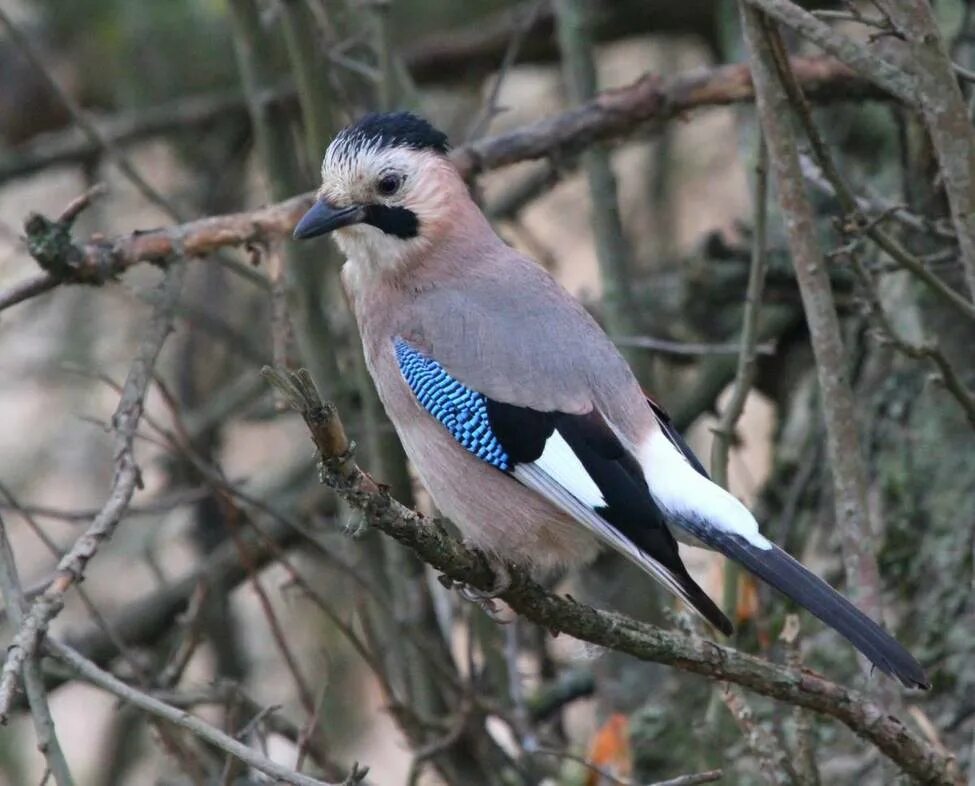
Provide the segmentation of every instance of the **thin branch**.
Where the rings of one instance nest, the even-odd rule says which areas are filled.
[[[755,184],[753,194],[754,221],[752,254],[746,291],[738,362],[732,396],[713,432],[715,436],[711,454],[710,471],[716,483],[727,488],[728,458],[735,427],[741,416],[754,379],[756,368],[758,328],[767,264],[768,162],[767,148],[762,134],[759,130],[755,169]]]
[[[920,106],[919,89],[915,78],[898,67],[880,57],[858,42],[835,30],[812,14],[789,0],[744,0],[748,5],[760,10],[815,44],[847,65],[855,72],[908,105],[916,108]]]
[[[740,685],[764,695],[833,717],[870,742],[922,784],[953,786],[960,784],[944,757],[921,737],[863,695],[829,681],[809,671],[786,668],[700,638],[665,631],[619,614],[595,610],[574,600],[549,593],[530,578],[524,570],[511,565],[511,585],[499,596],[517,613],[552,632],[559,632],[648,661]],[[455,582],[487,591],[498,584],[487,559],[450,536],[438,523],[402,506],[353,461],[350,442],[333,405],[322,404],[307,372],[288,373],[264,369],[265,376],[303,417],[321,456],[324,482],[333,489],[353,508],[362,512],[371,525],[415,551],[420,558]]]
[[[604,144],[594,144],[582,154],[582,163],[588,187],[590,216],[601,282],[606,328],[610,336],[633,335],[640,332],[640,319],[632,284],[632,253],[623,228],[620,212],[616,178],[611,166],[610,152]],[[597,95],[597,74],[593,47],[592,18],[593,4],[586,0],[555,0],[557,29],[562,59],[564,80],[571,103],[580,105]],[[644,354],[623,349],[627,359],[641,383],[649,386],[653,365],[652,358]]]
[[[296,772],[276,763],[185,711],[168,705],[158,699],[119,680],[93,663],[71,647],[50,637],[45,643],[45,649],[54,657],[69,667],[85,680],[116,696],[123,701],[186,730],[261,772],[278,780],[293,786],[338,786]],[[340,786],[352,786],[361,782],[368,770],[353,765],[352,772]]]
[[[74,782],[59,742],[47,699],[47,695],[38,659],[30,658],[23,663],[23,677],[25,692],[34,724],[37,745],[47,763],[47,767],[58,786],[73,786]],[[6,603],[11,621],[18,626],[22,623],[26,607],[13,553],[2,517],[0,517],[0,590]]]
[[[857,214],[868,215],[870,202],[855,197],[841,178],[837,169],[833,165],[821,166],[824,161],[831,162],[825,147],[818,144],[818,136],[812,123],[806,123],[807,132],[821,169],[815,171],[809,162],[804,162],[803,170],[808,180],[821,190],[836,198],[854,223],[862,225],[864,233],[869,237],[899,266],[909,272],[930,288],[932,292],[958,313],[968,319],[975,320],[975,306],[966,298],[936,276],[927,268],[922,260],[912,254],[892,235],[883,230],[877,221],[859,220]],[[800,110],[800,117],[805,119],[807,112]],[[903,215],[899,210],[890,215]]]
[[[135,434],[142,416],[145,398],[157,357],[171,328],[173,313],[181,291],[185,270],[185,264],[178,264],[170,267],[159,289],[159,296],[148,329],[129,370],[120,400],[112,419],[115,435],[115,472],[108,498],[85,532],[75,543],[59,564],[55,577],[40,596],[33,601],[7,652],[7,657],[0,675],[0,723],[5,721],[14,696],[17,675],[23,663],[37,653],[38,645],[50,622],[63,608],[65,594],[73,584],[81,579],[88,561],[96,554],[100,544],[110,537],[124,515],[141,477],[134,455]]]
[[[808,326],[817,370],[835,498],[836,521],[841,543],[848,588],[862,609],[875,620],[882,620],[879,570],[870,546],[870,525],[867,516],[867,477],[860,446],[853,394],[848,377],[848,365],[827,268],[818,240],[814,214],[805,190],[795,135],[790,122],[791,104],[778,72],[772,40],[771,22],[767,30],[762,15],[750,7],[751,0],[741,0],[740,5],[746,44],[750,54],[756,87],[758,112],[767,142],[797,279]]]
[[[480,138],[488,129],[495,116],[502,110],[497,104],[501,89],[508,74],[515,63],[527,35],[534,26],[543,8],[549,5],[549,0],[535,0],[524,9],[524,17],[513,30],[488,95],[480,111],[471,124],[465,137],[465,142]]]
[[[896,349],[912,359],[929,361],[938,371],[940,381],[962,408],[970,424],[975,428],[975,392],[970,389],[934,341],[915,343],[904,338],[894,326],[886,312],[879,296],[873,278],[860,257],[855,251],[851,251],[848,256],[859,279],[872,317],[880,332],[881,340],[890,342]]]
[[[740,356],[744,348],[741,343],[710,343],[677,341],[649,336],[622,336],[613,340],[619,346],[639,348],[671,355],[696,357],[714,355],[729,355]],[[770,356],[775,354],[775,342],[765,342],[760,344],[756,342],[752,348],[753,354]]]
[[[957,236],[970,297],[975,297],[975,130],[929,0],[880,0],[879,4],[895,26],[900,37],[907,42],[912,68],[916,75],[920,109],[939,162],[942,182]]]
[[[75,100],[63,90],[49,72],[42,56],[4,10],[0,7],[0,22],[25,57],[36,70],[49,89],[58,99],[81,130],[92,144],[97,146],[108,157],[147,200],[161,209],[174,220],[183,220],[177,209],[141,176],[129,159],[117,148],[110,143]]]
[[[716,483],[727,488],[729,455],[737,423],[743,413],[756,371],[758,329],[767,265],[768,163],[768,151],[762,131],[758,128],[753,199],[754,220],[752,253],[746,290],[739,355],[732,395],[713,431],[714,437],[711,454],[710,471]],[[737,608],[740,570],[737,564],[729,560],[724,566],[723,606],[726,614],[734,618]]]
[[[812,722],[810,715],[804,708],[795,707],[793,714],[796,738],[795,766],[797,779],[801,786],[821,786],[821,779],[815,756]],[[779,639],[785,643],[787,664],[796,670],[803,668],[799,642],[800,623],[798,614],[787,614]]]
[[[721,692],[722,699],[739,727],[748,747],[758,760],[762,772],[769,786],[787,786],[796,782],[788,756],[769,731],[756,721],[750,706],[741,691],[729,684],[725,684]]]

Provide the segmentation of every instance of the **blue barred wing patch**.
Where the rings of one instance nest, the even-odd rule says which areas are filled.
[[[505,472],[511,468],[511,461],[492,430],[489,422],[486,397],[464,385],[449,375],[439,363],[421,353],[401,338],[397,338],[394,343],[397,360],[401,373],[422,407],[441,423],[464,448],[482,460]]]

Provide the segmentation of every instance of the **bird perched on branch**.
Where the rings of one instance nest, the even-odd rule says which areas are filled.
[[[725,635],[733,625],[691,577],[681,560],[674,535],[716,550],[739,563],[836,629],[881,670],[910,686],[928,686],[919,663],[881,627],[761,534],[753,516],[737,499],[712,482],[662,409],[644,394],[622,356],[590,315],[541,267],[505,244],[494,232],[447,155],[447,136],[410,113],[371,114],[339,133],[326,150],[317,201],[296,226],[298,240],[331,233],[347,258],[341,275],[362,336],[366,361],[381,399],[415,468],[440,509],[458,525],[468,540],[488,553],[526,566],[547,567],[584,562],[603,544],[621,552]]]

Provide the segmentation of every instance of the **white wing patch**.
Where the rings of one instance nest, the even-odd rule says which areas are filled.
[[[669,570],[626,538],[609,523],[552,477],[537,462],[516,465],[512,474],[522,484],[535,491],[572,517],[600,541],[632,561],[646,573],[675,595],[685,601],[690,608],[710,624],[714,624],[698,610],[694,601],[680,582]],[[566,451],[572,449],[563,441]],[[546,444],[546,453],[551,439]],[[596,485],[590,478],[589,483]]]
[[[658,427],[639,447],[638,456],[652,497],[663,510],[675,518],[675,523],[679,525],[681,515],[692,516],[706,525],[743,538],[754,547],[767,550],[773,545],[760,533],[757,522],[745,506],[732,495],[696,471]]]
[[[582,463],[560,433],[556,429],[546,441],[542,455],[533,463],[555,482],[585,506],[594,509],[606,506],[603,494],[586,470]]]

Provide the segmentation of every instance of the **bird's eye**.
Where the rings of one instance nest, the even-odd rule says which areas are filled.
[[[384,196],[390,196],[396,193],[400,187],[403,179],[400,175],[394,174],[388,174],[381,177],[377,183],[377,189],[379,193]]]

